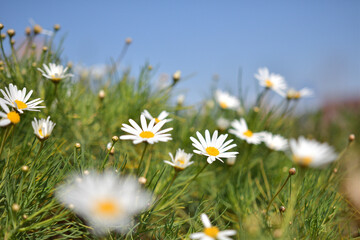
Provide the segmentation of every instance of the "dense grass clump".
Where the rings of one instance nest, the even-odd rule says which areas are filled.
[[[0,167],[1,171],[0,194],[0,236],[5,239],[98,239],[87,219],[76,214],[67,206],[62,205],[55,196],[56,189],[73,174],[110,171],[118,175],[136,177],[144,189],[153,194],[153,200],[146,209],[133,217],[133,223],[126,233],[108,232],[100,237],[108,239],[188,239],[192,233],[205,231],[200,219],[201,214],[205,213],[220,231],[228,229],[237,230],[234,239],[332,239],[357,237],[357,207],[342,189],[347,189],[343,181],[348,175],[353,160],[358,159],[355,144],[347,139],[350,132],[360,129],[358,112],[344,110],[338,114],[337,121],[328,120],[325,127],[322,111],[298,115],[294,113],[296,104],[301,104],[301,98],[297,100],[286,98],[279,104],[268,104],[266,100],[273,92],[266,90],[260,94],[255,104],[245,102],[239,97],[241,105],[235,110],[221,108],[214,97],[198,105],[186,105],[180,101],[174,105],[170,100],[176,87],[182,81],[179,72],[168,86],[161,88],[154,87],[153,81],[154,71],[150,65],[144,65],[138,78],[131,77],[131,71],[119,72],[117,62],[108,66],[105,73],[97,80],[90,74],[79,74],[55,82],[45,78],[38,69],[49,63],[61,64],[61,45],[56,49],[53,41],[59,25],[51,37],[43,39],[39,34],[30,32],[23,43],[13,44],[14,36],[9,35],[1,41],[0,89],[5,89],[10,83],[33,92],[30,99],[41,98],[45,107],[38,112],[24,111],[19,123],[0,128]],[[263,144],[249,144],[233,135],[228,136],[237,146],[230,151],[239,152],[234,163],[228,161],[208,163],[205,156],[194,154],[191,159],[194,163],[182,171],[165,164],[164,160],[170,161],[169,153],[175,154],[178,148],[184,149],[186,153],[193,153],[194,148],[189,137],[195,137],[198,130],[203,136],[206,129],[213,133],[216,129],[222,134],[228,134],[228,126],[222,127],[216,123],[221,118],[232,120],[244,118],[253,133],[267,131],[291,139],[301,135],[331,144],[339,154],[337,160],[320,169],[294,165],[290,151],[273,151]],[[139,124],[141,114],[146,108],[154,117],[166,110],[172,120],[166,123],[166,127],[171,127],[171,141],[152,144],[142,143],[134,145],[131,141],[118,140],[117,137],[127,134],[120,128],[132,119]],[[49,115],[56,126],[47,140],[39,140],[34,133],[31,123],[34,117],[46,119]],[[5,55],[4,48],[9,40],[9,53]],[[296,170],[295,176],[288,172],[294,166]],[[123,52],[131,44],[127,39]],[[74,72],[70,64],[68,72]],[[340,117],[341,125],[337,124]]]

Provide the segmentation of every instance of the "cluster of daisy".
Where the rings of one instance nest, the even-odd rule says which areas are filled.
[[[1,89],[0,90],[4,98],[0,98],[0,105],[3,110],[3,112],[0,111],[0,127],[5,127],[11,125],[15,125],[19,123],[21,118],[20,115],[25,113],[23,111],[40,111],[41,108],[45,108],[45,106],[39,106],[44,101],[39,98],[33,100],[29,100],[33,92],[31,89],[28,93],[25,87],[21,90],[14,85],[10,83],[8,87],[5,87],[5,90]],[[50,135],[55,125],[50,119],[50,116],[46,119],[42,119],[38,120],[35,117],[32,125],[34,132],[38,139],[42,141],[47,139]]]

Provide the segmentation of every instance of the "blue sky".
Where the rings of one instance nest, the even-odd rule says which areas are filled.
[[[88,66],[96,64],[108,63],[111,57],[115,58],[120,53],[125,37],[131,37],[133,42],[123,62],[124,66],[130,66],[135,76],[141,66],[147,61],[154,66],[159,66],[156,77],[163,73],[171,74],[179,69],[185,75],[196,74],[178,86],[179,92],[186,90],[187,97],[197,101],[210,94],[211,79],[215,73],[219,76],[219,87],[237,94],[238,85],[237,76],[240,67],[243,73],[243,89],[249,89],[249,96],[256,90],[257,84],[253,76],[259,67],[267,66],[271,71],[283,75],[290,86],[298,88],[307,86],[313,88],[316,93],[315,102],[320,103],[331,97],[360,96],[360,1],[353,0],[341,1],[322,0],[316,1],[201,1],[78,1],[9,1],[1,4],[0,21],[8,28],[16,29],[19,35],[28,24],[30,17],[45,28],[51,29],[54,23],[62,24],[61,34],[67,34],[63,56],[75,63],[81,63]],[[313,101],[308,100],[306,104],[310,105]]]

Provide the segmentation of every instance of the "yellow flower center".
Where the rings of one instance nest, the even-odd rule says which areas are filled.
[[[26,109],[27,107],[27,106],[24,102],[17,100],[13,101],[16,103],[18,109]]]
[[[273,85],[272,81],[268,79],[266,81],[265,79],[265,84],[267,88],[271,88]]]
[[[154,137],[154,133],[153,133],[150,131],[144,131],[140,133],[139,136],[143,138],[153,138]]]
[[[207,153],[212,156],[215,156],[219,155],[219,150],[217,148],[213,147],[207,147],[206,150]]]
[[[293,159],[295,163],[301,165],[299,166],[308,167],[313,160],[311,157],[299,157],[294,155],[293,158]]]
[[[253,134],[253,132],[249,130],[248,130],[243,133],[246,137],[251,137]]]
[[[42,129],[41,127],[38,131],[39,135],[43,137],[44,136],[42,130]]]
[[[226,102],[223,101],[219,103],[222,108],[226,109],[228,106]]]
[[[20,116],[17,112],[13,111],[12,111],[7,114],[7,118],[12,122],[10,123],[16,124],[20,122]]]
[[[55,75],[51,75],[51,80],[54,82],[58,82],[62,80],[63,79]]]
[[[207,228],[204,229],[204,233],[208,236],[214,238],[216,238],[219,232],[219,229],[215,226]]]
[[[96,213],[103,216],[108,217],[113,217],[117,215],[121,210],[121,209],[114,200],[108,199],[107,200],[103,200],[96,203],[95,210]]]
[[[301,96],[300,92],[296,92],[294,96],[295,99],[299,99]]]
[[[158,123],[159,123],[160,121],[162,121],[157,118],[155,118],[155,122]]]
[[[185,164],[185,159],[183,158],[179,159],[176,161],[179,162],[181,165]]]

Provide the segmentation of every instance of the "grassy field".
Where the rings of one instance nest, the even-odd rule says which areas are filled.
[[[58,34],[56,28],[53,36],[45,38],[31,29],[23,43],[11,43],[16,37],[5,36],[1,41],[0,89],[8,88],[10,83],[33,92],[30,100],[42,98],[40,111],[24,111],[18,123],[5,126],[0,129],[1,142],[0,159],[1,178],[0,185],[0,238],[7,239],[188,239],[192,233],[205,231],[201,218],[202,213],[207,214],[212,224],[221,231],[233,229],[237,233],[231,239],[329,239],[354,238],[358,236],[358,207],[349,193],[346,180],[357,166],[359,158],[359,144],[347,140],[350,134],[360,130],[359,112],[344,109],[337,112],[336,117],[326,120],[322,111],[300,114],[295,114],[295,105],[301,105],[302,99],[292,100],[285,99],[279,104],[267,104],[266,98],[276,93],[266,89],[256,103],[246,102],[239,95],[240,107],[236,110],[221,108],[214,96],[200,104],[192,105],[170,101],[177,86],[181,84],[181,76],[175,76],[174,81],[161,90],[154,85],[154,71],[150,65],[145,64],[137,78],[132,77],[131,71],[119,71],[117,61],[107,67],[106,73],[96,80],[91,74],[79,74],[54,82],[44,77],[38,69],[49,63],[66,65],[61,56],[62,47],[53,43],[54,37]],[[146,208],[131,217],[133,224],[125,231],[107,231],[100,235],[93,231],[89,219],[63,204],[56,196],[57,188],[67,182],[68,177],[76,174],[85,175],[89,172],[132,176],[139,180],[140,189],[152,194],[151,201]],[[291,139],[302,136],[331,144],[338,154],[337,160],[319,169],[295,165],[291,151],[272,151],[263,144],[250,144],[227,131],[229,127],[219,128],[217,122],[221,117],[231,121],[244,118],[253,133],[267,131]],[[126,134],[121,128],[132,119],[140,125],[140,115],[146,108],[154,117],[166,110],[172,120],[162,128],[172,128],[170,141],[150,144],[115,139]],[[233,139],[236,146],[230,150],[238,153],[234,163],[216,161],[209,165],[207,157],[195,153],[190,137],[195,137],[198,130],[203,136],[207,128],[211,134],[217,129],[221,134],[229,134],[227,139]],[[170,160],[169,153],[174,154],[180,148],[193,155],[191,159],[194,163],[182,171],[177,171],[163,160]],[[56,125],[47,140],[39,140],[34,133],[31,121],[49,116]],[[288,175],[291,167],[296,167],[296,175]],[[124,53],[130,45],[129,38],[124,44]],[[108,142],[114,149],[113,154],[107,149]],[[4,45],[10,50],[4,54]],[[288,178],[282,190],[277,192]],[[72,66],[69,66],[69,73],[73,72]],[[350,189],[350,193],[356,193],[355,189]],[[9,29],[3,28],[2,35]]]

